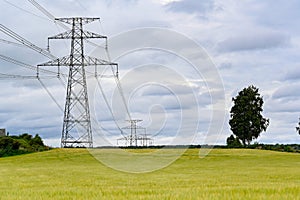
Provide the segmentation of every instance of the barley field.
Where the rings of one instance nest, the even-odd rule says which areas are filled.
[[[279,199],[300,199],[300,154],[246,149],[213,149],[207,157],[199,158],[199,149],[189,149],[176,161],[163,169],[148,173],[128,173],[117,171],[106,166],[97,160],[85,149],[55,149],[50,151],[11,157],[0,158],[0,199],[6,200],[23,199],[38,200],[49,199],[73,200],[82,199],[155,199],[241,199]],[[133,150],[138,152],[144,150]]]

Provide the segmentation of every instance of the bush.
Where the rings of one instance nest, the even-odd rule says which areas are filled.
[[[226,143],[227,141],[227,147],[230,148],[239,148],[243,147],[243,146],[238,138],[235,138],[232,134],[229,138],[228,136]]]
[[[34,138],[32,135],[26,133],[19,136],[4,136],[0,137],[0,157],[16,155],[40,151],[48,150],[50,149],[46,146],[45,146],[41,138],[37,133]]]

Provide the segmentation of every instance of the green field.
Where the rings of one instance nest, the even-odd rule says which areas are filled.
[[[91,156],[86,149],[55,149],[50,151],[11,157],[0,158],[0,200],[17,199],[106,199],[222,199],[300,199],[300,154],[259,150],[217,149],[212,150],[209,155],[201,159],[198,155],[198,149],[190,149],[178,160],[166,168],[150,173],[133,174],[116,171],[103,165]]]

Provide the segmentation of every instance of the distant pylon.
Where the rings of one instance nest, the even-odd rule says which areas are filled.
[[[123,129],[129,128],[130,130],[130,146],[133,146],[133,141],[136,147],[137,145],[137,128],[142,128],[143,127],[138,127],[137,124],[137,123],[142,121],[143,120],[135,119],[135,120],[133,119],[131,120],[127,120],[130,124],[130,126],[128,127],[124,127]]]
[[[147,145],[152,145],[153,139],[152,139],[148,137],[146,132],[146,128],[142,127],[137,125],[137,123],[142,121],[144,120],[136,119],[132,119],[130,120],[125,120],[128,121],[130,124],[130,126],[123,127],[122,129],[130,129],[130,134],[121,138],[117,139],[117,144],[119,140],[120,141],[125,141],[125,146],[136,147],[140,146],[145,147],[149,146]],[[138,133],[138,130],[143,130],[143,132],[142,133]],[[139,141],[142,143],[138,144],[138,142]],[[127,142],[129,142],[129,145],[127,145]]]
[[[88,97],[88,92],[86,78],[86,73],[85,66],[112,65],[117,65],[116,63],[112,63],[96,58],[84,55],[84,39],[95,38],[102,38],[107,39],[107,37],[94,33],[86,31],[83,31],[83,25],[90,23],[96,20],[100,20],[100,18],[92,18],[74,17],[72,18],[58,18],[54,20],[63,22],[72,26],[71,30],[59,34],[48,38],[48,40],[53,39],[71,39],[71,50],[70,55],[38,65],[39,66],[59,66],[69,66],[69,73],[67,87],[67,92],[64,112],[62,136],[61,139],[61,147],[74,147],[78,146],[83,147],[93,147],[93,142],[91,120]],[[60,72],[58,71],[58,77]]]

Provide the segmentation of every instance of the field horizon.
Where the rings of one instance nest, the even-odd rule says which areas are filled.
[[[250,149],[213,149],[205,158],[199,158],[199,149],[189,149],[177,160],[170,165],[154,172],[136,174],[117,171],[106,166],[97,160],[85,149],[65,149],[57,148],[50,151],[0,158],[0,199],[126,199],[297,199],[300,192],[300,154]]]

